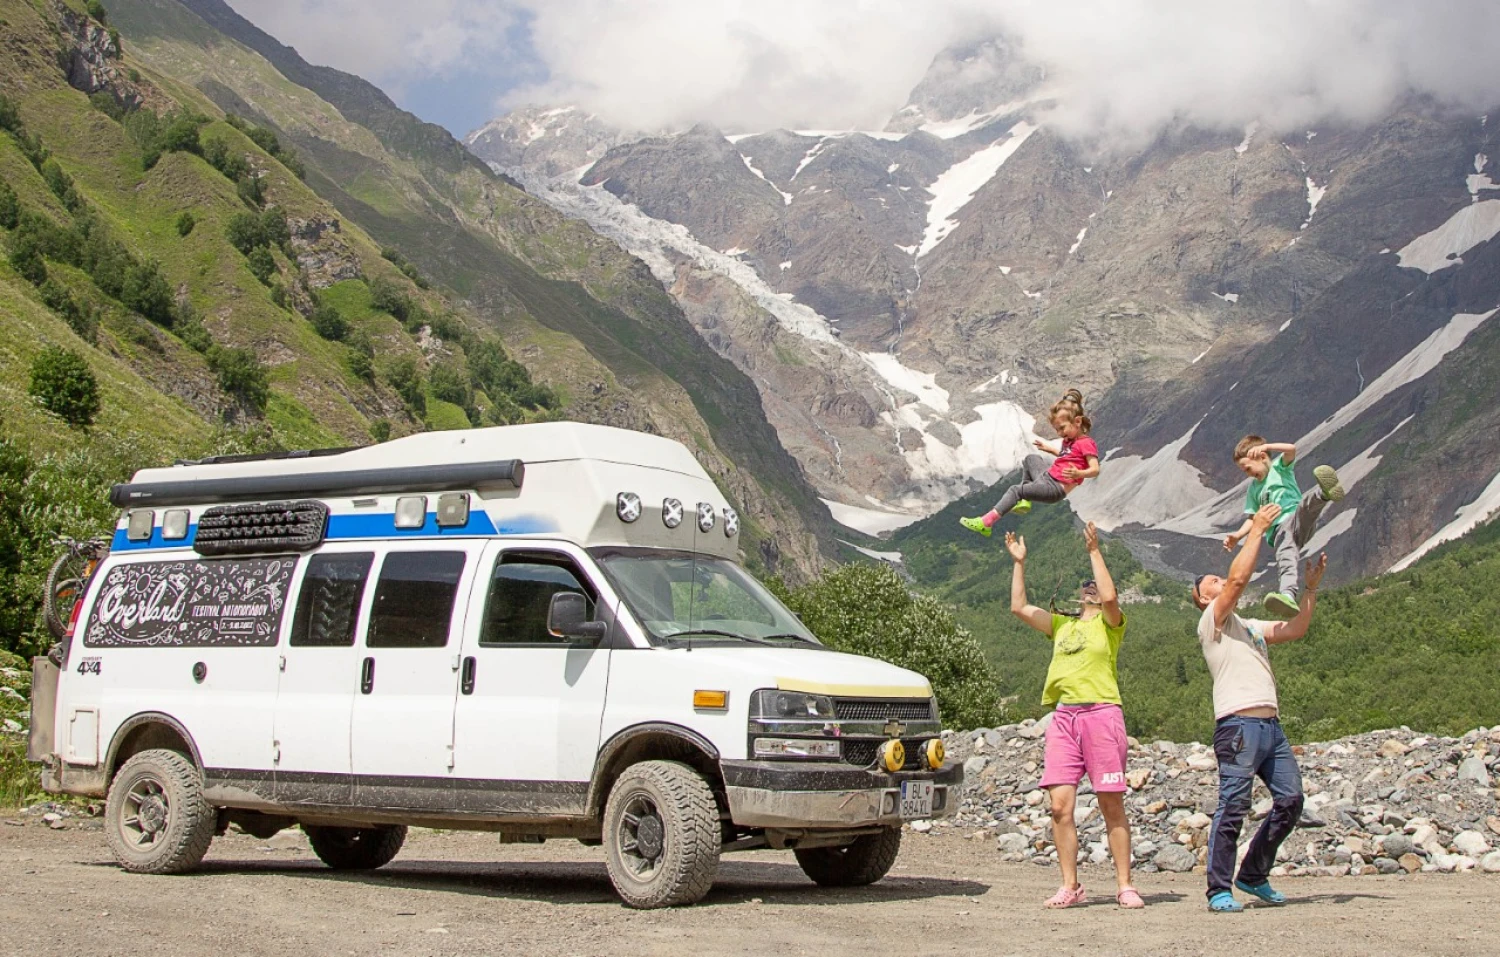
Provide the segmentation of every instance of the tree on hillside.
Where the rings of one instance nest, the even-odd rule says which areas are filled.
[[[31,363],[29,393],[45,408],[75,427],[86,427],[92,424],[100,408],[100,399],[97,380],[83,357],[74,351],[52,345],[41,351]]]
[[[841,567],[813,583],[783,596],[789,606],[822,641],[837,650],[874,657],[923,674],[932,682],[946,726],[961,728],[990,727],[1000,722],[1001,711],[996,690],[996,678],[979,647],[967,630],[960,627],[949,609],[931,597],[913,594],[888,566],[853,564]]]

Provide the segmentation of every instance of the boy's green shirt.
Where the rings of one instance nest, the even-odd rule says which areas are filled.
[[[1273,502],[1281,507],[1281,514],[1276,524],[1266,531],[1267,542],[1274,544],[1276,527],[1283,521],[1291,517],[1300,504],[1301,494],[1292,466],[1284,461],[1284,457],[1279,454],[1271,458],[1266,476],[1262,479],[1252,481],[1247,493],[1245,508],[1246,514],[1253,515],[1266,504]]]

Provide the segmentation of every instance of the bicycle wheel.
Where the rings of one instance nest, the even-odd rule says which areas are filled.
[[[61,640],[67,636],[69,623],[76,603],[82,596],[86,581],[83,574],[89,561],[85,556],[71,551],[56,559],[46,579],[44,598],[44,619],[49,632],[54,639]]]

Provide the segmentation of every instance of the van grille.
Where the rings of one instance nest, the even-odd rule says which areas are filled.
[[[833,701],[837,719],[855,721],[873,721],[884,722],[893,718],[905,722],[934,720],[931,699],[860,699],[838,698]]]

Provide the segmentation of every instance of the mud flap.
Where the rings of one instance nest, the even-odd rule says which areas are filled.
[[[56,754],[55,722],[57,693],[60,674],[60,668],[46,656],[39,656],[32,659],[32,679],[30,703],[30,728],[27,752],[28,761],[41,762]]]

